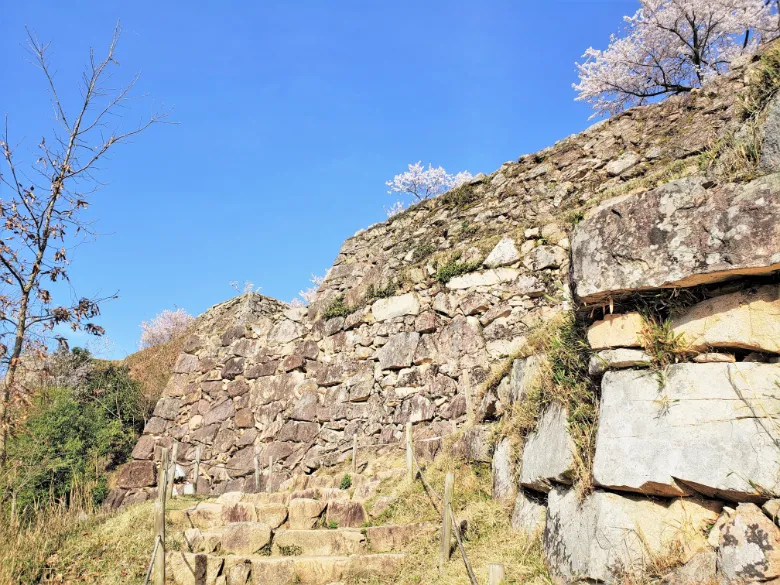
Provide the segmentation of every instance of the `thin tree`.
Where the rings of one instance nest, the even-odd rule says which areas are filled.
[[[119,112],[132,97],[131,93],[138,79],[138,74],[126,85],[116,88],[109,85],[112,73],[119,64],[114,57],[122,28],[117,23],[105,57],[98,59],[92,50],[80,84],[80,98],[72,111],[60,98],[48,56],[49,44],[43,44],[28,30],[28,45],[32,63],[40,69],[52,101],[55,125],[49,136],[42,138],[37,147],[36,161],[24,169],[16,156],[19,145],[12,145],[7,115],[0,150],[6,164],[5,172],[0,175],[0,325],[0,372],[5,373],[0,395],[0,462],[5,463],[7,438],[12,430],[11,408],[28,399],[17,378],[23,356],[43,352],[52,338],[64,343],[64,338],[53,331],[60,324],[94,335],[103,335],[104,329],[90,320],[99,315],[101,302],[113,297],[79,297],[73,292],[68,275],[69,253],[73,246],[96,235],[83,215],[96,191],[102,186],[96,175],[101,160],[113,148],[165,119],[167,112],[158,110],[129,128],[121,128]]]

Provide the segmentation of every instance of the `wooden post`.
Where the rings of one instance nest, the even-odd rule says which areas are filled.
[[[503,564],[499,563],[488,563],[489,579],[489,585],[500,585],[504,582],[505,576],[505,569]]]
[[[357,436],[356,432],[353,436],[352,459],[352,468],[353,474],[357,473],[357,459],[358,451]]]
[[[439,565],[440,571],[449,559],[451,547],[452,519],[450,513],[453,493],[454,481],[454,473],[448,472],[445,478],[444,491],[444,498],[442,506],[442,519],[441,540]]]
[[[178,441],[174,443],[172,450],[171,459],[169,466],[169,472],[167,480],[167,498],[173,498],[174,494],[173,490],[175,481],[176,469],[177,465],[178,447],[179,446]]]
[[[255,454],[254,459],[254,466],[255,474],[254,472],[255,486],[255,492],[259,492],[260,486],[260,477],[261,471],[260,466],[259,455]]]
[[[198,481],[200,468],[201,452],[201,447],[199,444],[196,448],[195,461],[194,466],[193,479],[194,489],[194,493],[197,494],[198,490]]]
[[[414,480],[414,469],[413,450],[412,427],[412,422],[406,422],[406,455],[407,477],[410,482]]]
[[[161,452],[160,477],[158,483],[158,500],[154,505],[154,513],[155,533],[156,539],[159,543],[154,561],[154,585],[165,585],[165,516],[166,498],[168,486],[169,461],[167,448],[163,448]]]

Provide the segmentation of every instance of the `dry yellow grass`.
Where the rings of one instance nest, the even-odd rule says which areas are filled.
[[[126,357],[124,363],[128,366],[131,378],[141,384],[144,398],[150,411],[154,408],[172,374],[173,367],[177,358],[181,352],[185,341],[189,335],[189,331],[163,344],[139,351]]]

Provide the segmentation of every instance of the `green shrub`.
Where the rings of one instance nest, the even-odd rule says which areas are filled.
[[[94,365],[77,387],[59,387],[42,389],[35,397],[26,419],[9,441],[8,456],[11,464],[19,471],[6,479],[6,488],[17,494],[17,510],[31,510],[54,501],[69,502],[74,491],[88,487],[93,503],[99,504],[108,493],[108,473],[128,459],[138,435],[142,431],[146,414],[139,384],[130,379],[127,368],[113,365]],[[85,357],[74,350],[74,363],[83,367]]]
[[[416,263],[421,261],[427,258],[436,251],[436,247],[430,243],[426,242],[416,247],[413,252],[412,257],[412,261]]]
[[[342,479],[340,485],[340,489],[345,490],[349,489],[352,485],[352,479],[350,474],[345,474]]]
[[[455,277],[460,275],[478,270],[481,266],[481,262],[462,262],[455,258],[438,268],[435,277],[440,283],[445,284]]]
[[[384,287],[376,286],[372,284],[368,286],[366,294],[365,302],[368,303],[378,299],[389,298],[396,294],[398,288],[397,283],[391,282]]]
[[[324,318],[344,317],[354,312],[354,308],[347,306],[344,301],[344,297],[341,295],[334,298],[326,308],[323,314]]]

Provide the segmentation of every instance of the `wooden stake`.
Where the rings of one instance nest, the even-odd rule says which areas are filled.
[[[504,582],[505,576],[505,569],[503,564],[499,563],[488,563],[489,579],[489,585],[500,585]]]
[[[358,453],[357,436],[356,432],[353,436],[352,459],[352,468],[353,474],[357,473],[357,455]]]
[[[200,468],[201,454],[201,447],[199,444],[196,448],[196,452],[195,459],[193,476],[194,492],[197,495],[198,487],[198,481]]]
[[[452,529],[451,506],[454,484],[454,473],[448,472],[445,478],[444,491],[444,498],[442,508],[442,523],[440,548],[439,569],[443,569],[450,556],[451,544],[451,533]]]
[[[178,451],[179,443],[175,442],[172,449],[172,454],[170,463],[169,467],[170,471],[167,480],[167,498],[174,498],[174,491],[173,493],[176,472]]]
[[[161,459],[158,482],[158,501],[162,503],[164,508],[166,500],[167,485],[168,479],[168,448],[161,448]]]
[[[413,449],[412,426],[412,422],[406,422],[406,455],[407,477],[411,483],[414,479],[414,471],[413,466],[414,462],[413,457]]]
[[[165,503],[159,501],[154,503],[154,516],[156,540],[159,544],[156,548],[156,553],[154,561],[154,585],[165,585],[166,576],[165,565]]]

